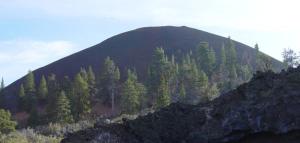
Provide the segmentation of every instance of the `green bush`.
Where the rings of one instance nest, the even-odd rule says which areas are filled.
[[[51,123],[45,126],[39,126],[33,129],[30,128],[14,131],[11,130],[12,132],[5,134],[1,134],[0,132],[0,143],[59,143],[64,136],[69,133],[72,133],[77,131],[86,129],[94,126],[94,121],[79,121],[81,122],[70,124],[65,124]],[[7,113],[8,112],[4,113],[7,114]]]
[[[16,122],[11,120],[11,115],[9,111],[6,111],[2,109],[0,109],[0,134],[3,133],[1,134],[6,134],[11,132],[14,131],[17,124]]]
[[[45,136],[37,133],[32,129],[24,129],[20,131],[16,131],[9,134],[3,135],[0,138],[0,143],[59,143],[61,140],[61,138],[49,136]]]
[[[40,126],[35,128],[35,131],[40,134],[47,136],[53,136],[60,137],[64,137],[66,134],[75,132],[77,131],[86,129],[94,126],[94,121],[81,121],[76,123],[70,124],[64,124],[54,123],[50,123],[46,126]]]

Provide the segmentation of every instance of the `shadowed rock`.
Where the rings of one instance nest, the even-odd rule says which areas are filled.
[[[109,136],[111,140],[122,143],[230,143],[234,142],[243,143],[300,143],[300,67],[294,69],[290,69],[277,74],[270,71],[264,73],[258,72],[249,83],[246,83],[214,100],[210,102],[204,103],[197,105],[186,105],[175,103],[154,113],[149,114],[131,121],[126,121],[122,124],[102,125],[95,126],[94,128],[79,132],[74,134],[70,134],[62,143],[91,142],[104,135]]]

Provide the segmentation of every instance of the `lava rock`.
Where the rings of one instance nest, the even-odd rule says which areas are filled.
[[[99,125],[94,128],[72,134],[62,141],[62,143],[69,143],[79,141],[82,143],[96,141],[94,140],[105,132],[107,136],[114,138],[116,142],[125,143],[230,143],[234,142],[245,143],[300,143],[300,67],[293,69],[289,69],[280,73],[274,73],[270,71],[263,73],[257,73],[249,83],[246,83],[210,102],[204,103],[197,105],[187,105],[175,103],[154,113],[132,120],[127,120],[122,124],[112,124],[105,126]]]

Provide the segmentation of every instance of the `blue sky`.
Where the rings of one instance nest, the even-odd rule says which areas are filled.
[[[153,0],[149,1],[135,0],[42,0],[0,0],[0,77],[5,77],[6,85],[25,75],[29,69],[33,70],[46,65],[68,55],[96,44],[116,34],[141,27],[152,26],[170,25],[179,26],[183,25],[203,30],[223,36],[230,36],[234,39],[250,46],[258,43],[262,51],[276,58],[281,60],[281,52],[283,48],[290,48],[300,52],[300,11],[298,7],[300,4],[297,0],[190,0]]]

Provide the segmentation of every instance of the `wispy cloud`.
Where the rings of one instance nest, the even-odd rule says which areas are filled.
[[[22,40],[14,40],[10,41],[0,41],[0,76],[3,76],[6,80],[9,83],[16,79],[14,77],[20,77],[26,74],[27,70],[33,70],[40,67],[52,62],[77,51],[78,49],[75,44],[67,41],[49,41],[51,42],[44,41]]]

